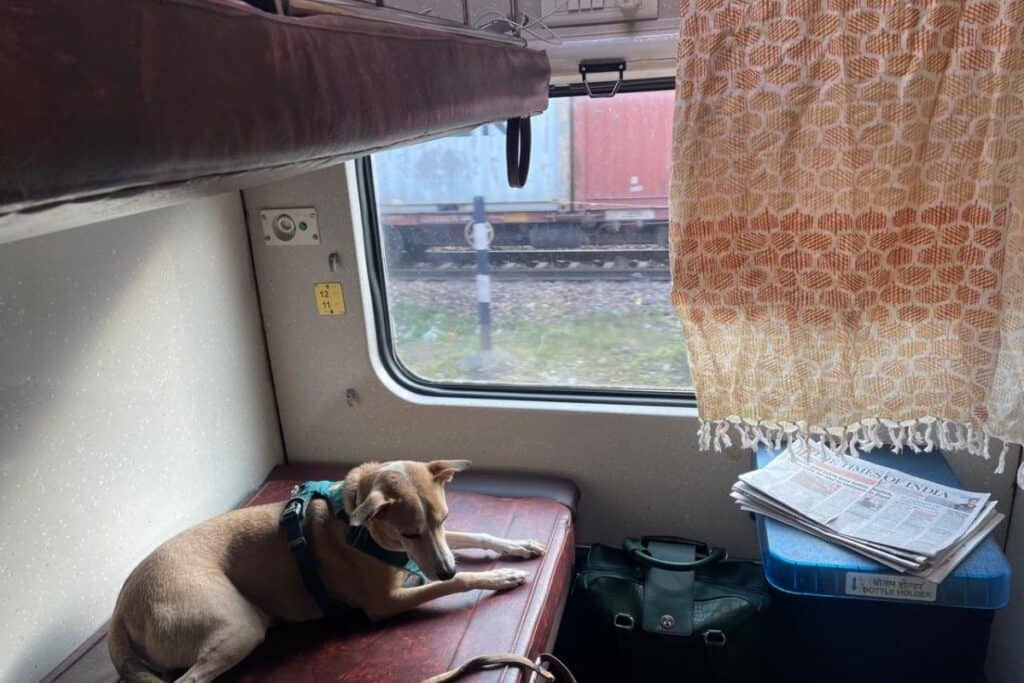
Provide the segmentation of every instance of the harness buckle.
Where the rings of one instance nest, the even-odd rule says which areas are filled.
[[[302,519],[301,518],[303,507],[303,498],[297,497],[289,500],[282,512],[281,517],[282,521],[289,521]]]

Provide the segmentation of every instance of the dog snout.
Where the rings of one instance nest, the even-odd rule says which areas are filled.
[[[456,560],[445,540],[442,531],[440,535],[432,536],[434,561],[431,563],[435,569],[438,580],[444,581],[453,578],[456,573]]]
[[[441,580],[447,580],[453,578],[456,572],[456,564],[455,559],[451,552],[447,548],[442,555],[438,564],[438,575]]]

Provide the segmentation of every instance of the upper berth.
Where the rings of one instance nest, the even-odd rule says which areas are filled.
[[[94,220],[139,203],[140,194],[159,202],[265,182],[281,173],[307,170],[372,151],[493,121],[525,116],[544,110],[547,104],[549,69],[547,57],[508,37],[389,19],[386,11],[346,10],[347,14],[294,17],[269,14],[238,0],[94,0],[85,4],[50,0],[15,0],[0,5],[0,82],[9,97],[0,134],[0,242],[27,236],[42,222]]]

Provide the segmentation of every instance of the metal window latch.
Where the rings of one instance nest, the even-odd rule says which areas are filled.
[[[623,81],[626,62],[623,58],[606,59],[584,60],[579,63],[579,71],[588,96],[592,98],[609,98],[614,96],[618,91]],[[601,73],[611,73],[618,72],[617,80],[611,84],[610,89],[605,91],[597,91],[592,88],[591,82],[587,80],[588,74]]]

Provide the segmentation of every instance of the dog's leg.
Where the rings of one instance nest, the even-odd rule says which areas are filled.
[[[270,620],[267,614],[248,601],[227,578],[222,576],[208,583],[195,605],[205,616],[195,661],[175,683],[209,683],[241,661],[264,640]]]
[[[201,647],[196,662],[174,683],[208,683],[233,667],[241,661],[265,639],[266,624],[255,614],[256,620],[252,622],[226,624],[221,628],[211,634]]]
[[[513,540],[496,537],[489,534],[481,533],[451,531],[445,530],[445,538],[451,549],[468,548],[475,548],[494,551],[504,556],[530,558],[542,555],[545,551],[545,546],[538,541],[530,539]]]
[[[376,604],[366,604],[364,610],[370,619],[376,621],[389,618],[405,612],[436,598],[476,589],[507,590],[523,584],[527,576],[526,572],[514,569],[495,569],[490,571],[476,572],[459,572],[452,579],[445,581],[434,581],[420,586],[395,588]]]

